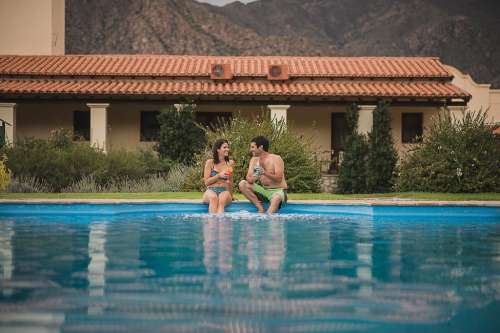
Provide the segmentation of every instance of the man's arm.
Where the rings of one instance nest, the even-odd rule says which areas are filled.
[[[256,180],[256,179],[253,174],[253,168],[257,160],[257,158],[256,157],[252,157],[249,163],[249,167],[246,176],[246,181],[247,179],[248,183],[253,184]]]

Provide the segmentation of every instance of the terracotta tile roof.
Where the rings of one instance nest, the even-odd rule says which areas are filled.
[[[269,65],[280,64],[288,65],[290,77],[327,77],[350,78],[436,78],[451,79],[452,75],[437,58],[429,57],[296,57],[274,56],[244,56],[240,57],[206,56],[141,55],[75,55],[53,56],[14,56],[2,55],[0,59],[0,75],[32,75],[55,76],[90,76],[179,77],[201,77],[210,76],[210,65],[216,63],[229,64],[235,77],[266,77]]]
[[[66,55],[62,56],[0,56],[0,94],[35,95],[39,94],[83,96],[98,95],[125,95],[218,96],[286,96],[359,97],[363,96],[384,97],[417,97],[437,99],[452,99],[457,98],[467,101],[471,96],[451,83],[452,75],[437,58],[423,57],[253,57],[183,56],[159,55]],[[271,82],[267,76],[270,65],[285,64],[291,79]],[[213,64],[224,64],[230,66],[232,73],[231,80],[219,81],[210,79]]]
[[[316,96],[337,97],[358,96],[442,98],[465,98],[469,96],[460,89],[448,82],[430,81],[348,80],[296,80],[291,82],[275,83],[264,80],[244,80],[223,82],[206,79],[193,80],[169,79],[146,80],[130,79],[109,80],[104,79],[0,79],[0,93],[7,94],[47,94],[80,95],[189,95],[268,96]]]

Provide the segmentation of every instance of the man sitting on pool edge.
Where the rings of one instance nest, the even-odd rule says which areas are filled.
[[[263,201],[270,203],[267,213],[272,214],[276,212],[281,206],[287,202],[287,185],[284,174],[284,163],[282,159],[279,155],[268,153],[269,142],[264,136],[257,136],[251,140],[250,147],[250,151],[252,155],[246,177],[246,180],[241,180],[239,184],[239,189],[246,198],[257,207],[259,213],[264,213]]]

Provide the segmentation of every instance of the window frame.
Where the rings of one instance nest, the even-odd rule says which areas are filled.
[[[402,113],[401,124],[401,142],[404,144],[411,144],[418,143],[422,141],[423,131],[423,112],[406,112]],[[414,126],[412,125],[417,124],[417,128],[409,128],[409,126]],[[408,138],[411,136],[411,139]],[[412,117],[416,117],[412,119]]]
[[[158,142],[160,137],[160,126],[158,121],[157,118],[160,113],[160,111],[154,110],[142,110],[140,111],[139,120],[139,141],[142,142]],[[154,113],[155,115],[156,123],[158,124],[157,128],[153,128],[154,126],[151,127],[147,129],[144,128],[145,124],[142,123],[146,120],[142,117],[145,117],[147,115],[153,117]],[[150,133],[147,136],[145,132],[144,134],[145,129],[147,133],[148,132],[157,132],[157,134],[150,135]],[[148,119],[149,122],[152,119]]]
[[[72,126],[73,134],[73,140],[76,141],[83,139],[82,141],[90,141],[91,137],[91,113],[90,111],[80,110],[73,110],[73,128]],[[85,114],[88,118],[88,129],[81,127],[83,126],[78,126],[79,128],[77,129],[77,119],[83,120],[81,118],[77,117],[77,114],[81,115]],[[80,131],[84,131],[83,133]]]

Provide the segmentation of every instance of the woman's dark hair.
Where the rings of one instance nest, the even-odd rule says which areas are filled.
[[[254,138],[250,141],[256,144],[257,148],[261,146],[263,146],[263,150],[267,152],[269,148],[269,142],[266,137],[262,136],[258,136]]]
[[[224,139],[219,139],[214,142],[212,149],[214,164],[216,164],[220,163],[220,162],[217,150],[220,149],[223,144],[226,143],[228,144],[228,141]],[[230,157],[226,156],[224,158],[226,162],[229,162],[229,158]]]

